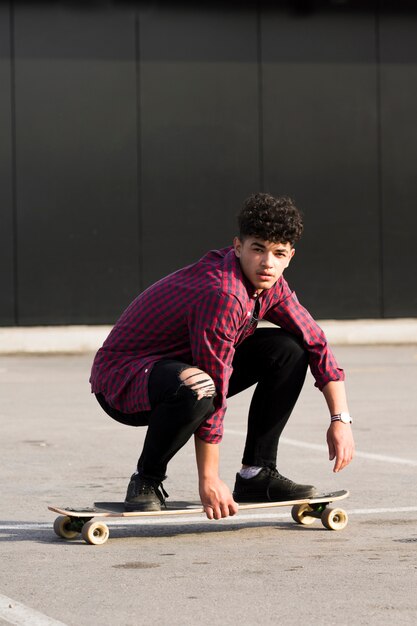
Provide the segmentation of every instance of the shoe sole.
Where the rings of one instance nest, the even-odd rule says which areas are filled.
[[[126,512],[156,512],[162,510],[162,508],[158,503],[140,504],[130,503],[124,502],[124,508]]]
[[[266,493],[260,494],[255,494],[244,496],[240,496],[233,491],[233,496],[234,500],[238,503],[254,503],[279,502],[283,502],[296,500],[311,499],[318,495],[318,492],[304,492],[300,494],[288,494],[275,499],[270,497]]]

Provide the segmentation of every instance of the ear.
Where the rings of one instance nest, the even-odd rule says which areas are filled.
[[[242,243],[240,239],[238,237],[234,237],[233,241],[233,245],[236,257],[238,257],[239,258],[241,254]]]
[[[291,261],[295,254],[295,248],[292,248],[287,262],[286,267],[288,267]]]

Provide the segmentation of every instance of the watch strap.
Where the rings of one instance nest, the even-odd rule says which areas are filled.
[[[345,412],[347,413],[339,413],[331,416],[331,422],[340,421],[343,423],[352,423],[352,419],[349,413]]]

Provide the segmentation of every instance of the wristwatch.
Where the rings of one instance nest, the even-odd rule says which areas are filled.
[[[352,423],[352,419],[349,413],[347,412],[342,412],[338,414],[336,414],[331,416],[331,422],[340,421],[345,424],[350,424]]]

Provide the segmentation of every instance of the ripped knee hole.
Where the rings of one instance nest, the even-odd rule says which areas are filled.
[[[197,398],[199,400],[205,397],[214,397],[216,394],[214,382],[209,376],[199,369],[190,368],[181,372],[180,375],[181,384],[188,387],[193,391]]]

